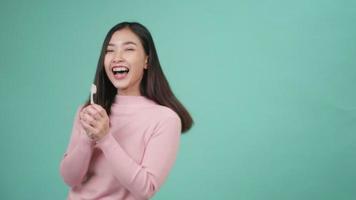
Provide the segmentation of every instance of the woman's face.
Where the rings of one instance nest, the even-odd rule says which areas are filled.
[[[112,36],[107,47],[104,62],[105,70],[108,77],[112,84],[117,88],[120,95],[128,95],[135,96],[140,95],[140,85],[144,72],[147,67],[147,61],[148,57],[145,53],[142,45],[139,39],[130,29],[125,28],[115,32]]]

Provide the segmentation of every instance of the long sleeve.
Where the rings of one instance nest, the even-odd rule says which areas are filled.
[[[87,172],[90,161],[92,155],[94,143],[89,137],[84,134],[84,130],[81,125],[79,121],[79,112],[83,106],[79,106],[76,112],[73,125],[70,142],[69,143],[66,152],[63,157],[60,164],[60,172],[62,177],[64,181],[68,186],[73,187],[82,183],[85,176]]]
[[[142,163],[140,164],[134,160],[126,153],[115,139],[110,132],[103,138],[97,142],[97,146],[102,149],[104,155],[110,164],[110,166],[113,170],[113,174],[122,185],[131,192],[132,195],[139,200],[151,198],[164,182],[176,159],[176,155],[179,147],[181,130],[181,122],[178,116],[170,117],[166,118],[158,123],[153,134],[148,141],[145,151]]]

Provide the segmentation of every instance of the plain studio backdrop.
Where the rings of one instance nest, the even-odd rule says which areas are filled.
[[[153,199],[158,200],[190,199],[213,200],[217,199],[270,200],[336,200],[356,200],[356,1],[322,0],[293,0],[181,1],[38,1],[1,0],[0,7],[1,36],[0,83],[1,93],[0,198],[8,200],[39,199],[64,200],[68,190],[59,173],[59,165],[69,140],[76,108],[88,97],[103,40],[109,28],[121,21],[137,21],[145,25],[152,33],[163,69],[176,95],[189,110],[195,121],[193,128],[181,138],[181,145],[176,162],[165,183]]]

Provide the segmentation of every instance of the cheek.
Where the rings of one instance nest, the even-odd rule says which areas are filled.
[[[104,57],[104,64],[105,68],[109,68],[110,66],[111,61],[111,57],[112,56],[108,55]]]
[[[144,57],[141,55],[135,55],[137,56],[133,57],[132,62],[134,64],[135,68],[140,69],[140,70],[144,68],[145,62]]]
[[[110,59],[107,57],[105,57],[104,60],[104,67],[105,71],[107,74],[108,75],[109,75],[108,72],[109,74],[110,69],[109,71],[110,65]]]
[[[136,80],[137,79],[143,76],[144,72],[144,71],[143,67],[139,66],[140,67],[137,66],[133,69],[135,70],[131,72],[133,72],[132,74],[133,78],[134,76]]]
[[[109,55],[105,55],[104,58],[104,66],[105,66],[109,65],[110,61],[110,56]]]

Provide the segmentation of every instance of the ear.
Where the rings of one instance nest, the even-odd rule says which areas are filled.
[[[147,69],[148,67],[148,56],[146,56],[144,69]]]

